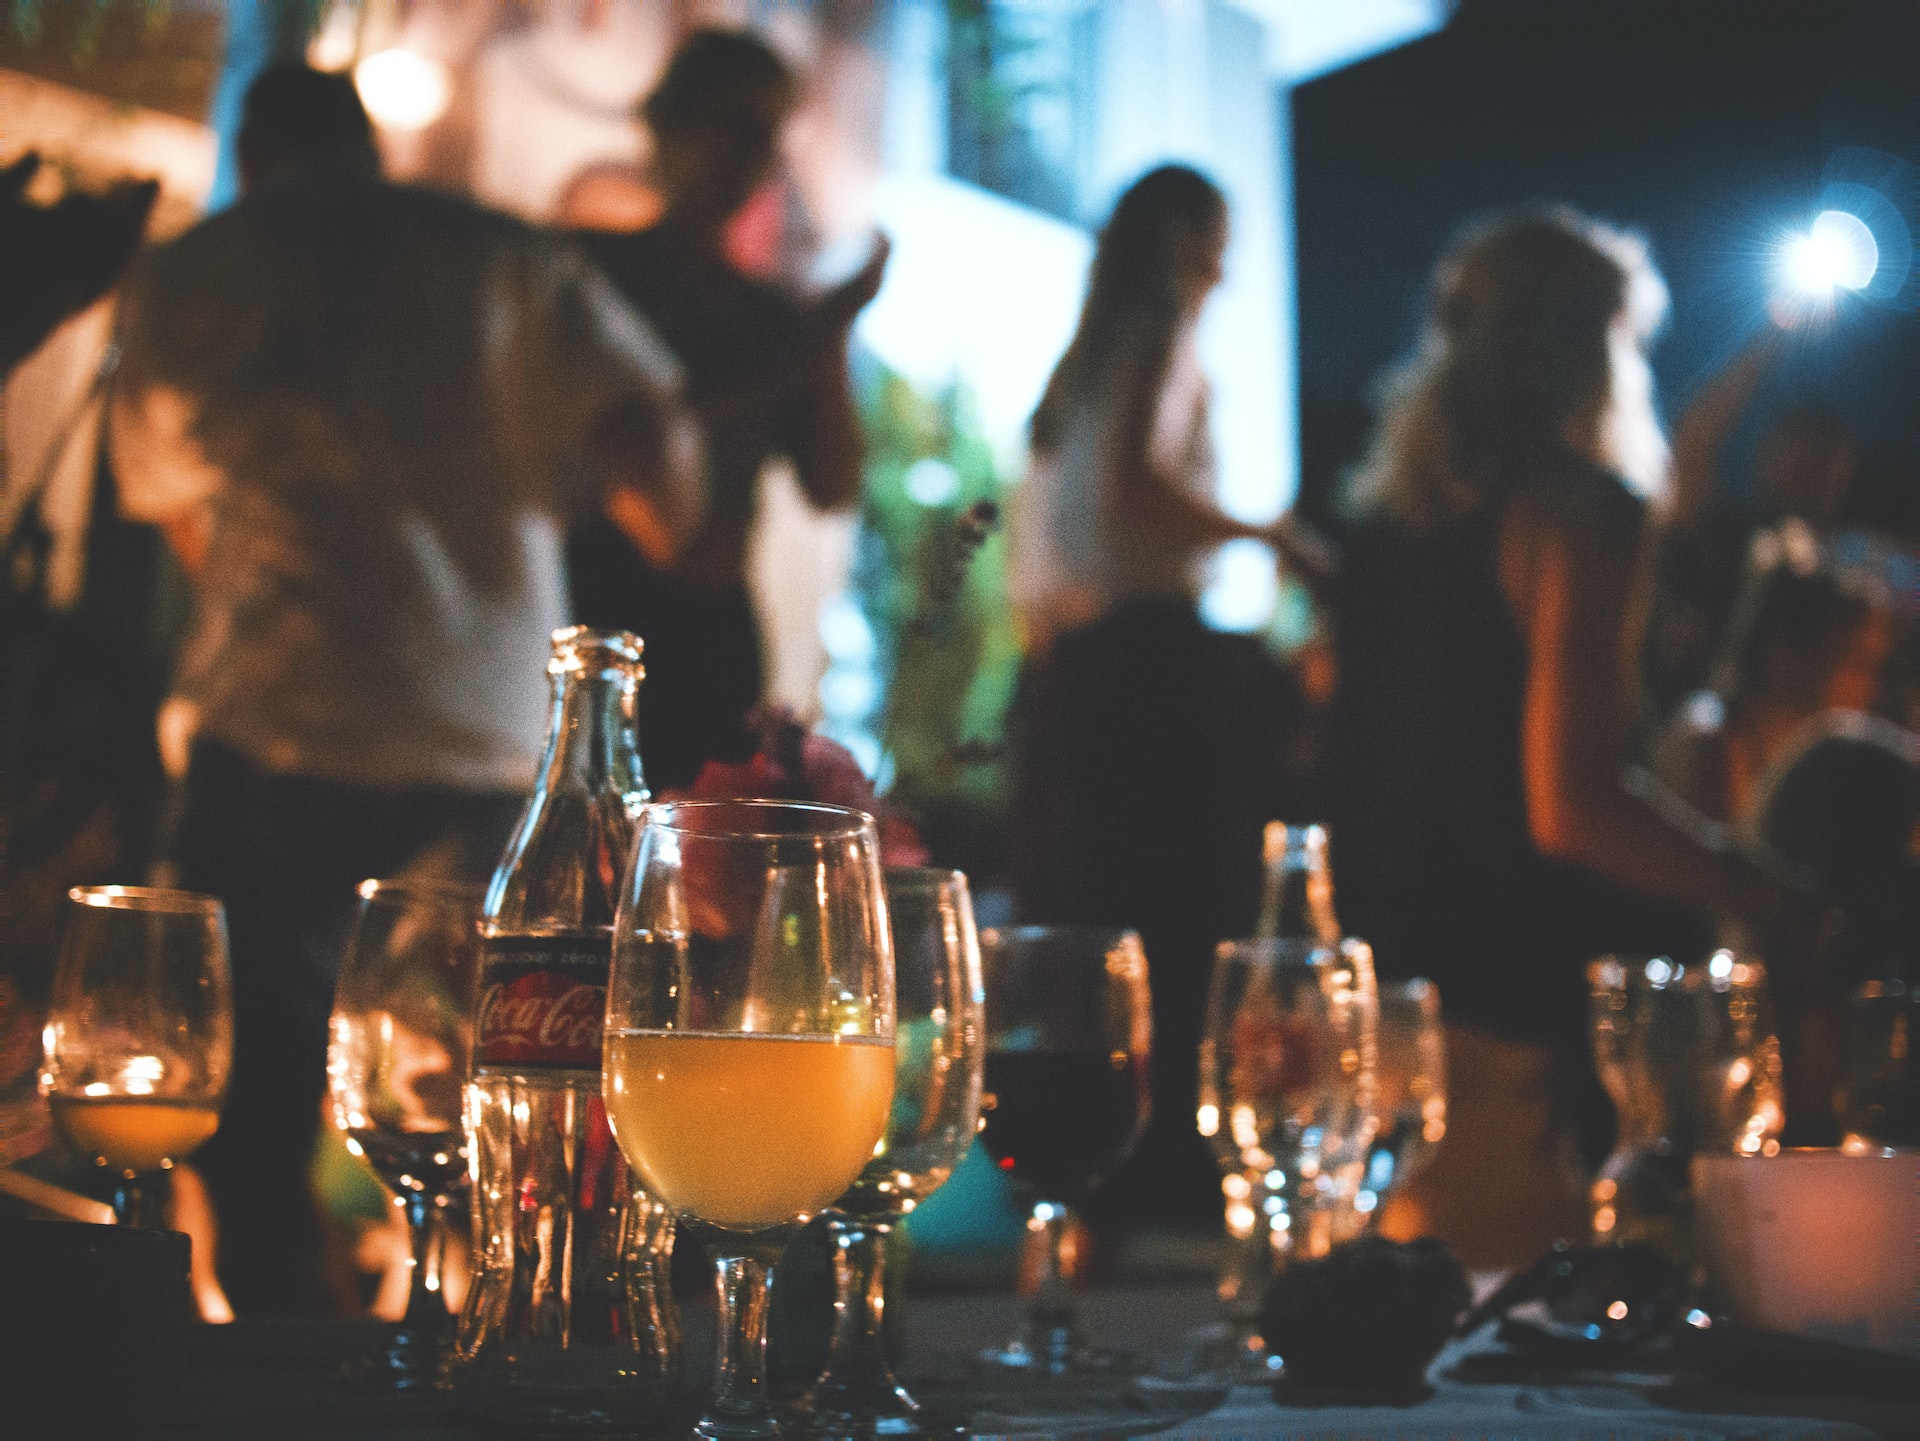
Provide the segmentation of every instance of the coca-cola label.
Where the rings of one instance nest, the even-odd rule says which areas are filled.
[[[609,935],[488,937],[481,941],[481,991],[477,1022],[476,1061],[480,1067],[535,1067],[597,1070],[601,1067],[603,1029],[611,946]]]

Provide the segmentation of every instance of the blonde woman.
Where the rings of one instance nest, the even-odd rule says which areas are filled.
[[[1720,828],[1627,778],[1628,744],[1637,716],[1638,599],[1649,504],[1665,460],[1644,351],[1665,310],[1665,291],[1640,242],[1566,208],[1507,215],[1468,232],[1436,268],[1426,331],[1417,354],[1393,379],[1373,447],[1352,488],[1359,524],[1347,550],[1338,609],[1340,678],[1332,727],[1333,857],[1343,923],[1373,941],[1383,974],[1437,979],[1448,1019],[1453,1104],[1447,1143],[1386,1219],[1388,1230],[1438,1232],[1472,1265],[1512,1264],[1588,1226],[1575,1123],[1585,1114],[1589,1160],[1607,1125],[1587,1061],[1583,965],[1605,951],[1705,944],[1693,907],[1770,931],[1803,930],[1804,907]]]

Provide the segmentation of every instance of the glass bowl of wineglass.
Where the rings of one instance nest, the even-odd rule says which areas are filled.
[[[981,936],[987,1024],[982,1141],[987,1152],[1010,1177],[1030,1208],[1021,1285],[1028,1307],[1014,1339],[982,1359],[1023,1371],[1050,1374],[1105,1368],[1113,1362],[1082,1335],[1074,1287],[1082,1272],[1073,1206],[1083,1202],[1131,1153],[1150,1117],[1149,1072],[1152,1026],[1146,956],[1137,933],[1088,927],[1030,926],[985,931]]]
[[[376,1376],[398,1389],[440,1385],[445,1377],[453,1328],[442,1283],[448,1213],[468,1184],[468,1152],[463,1126],[463,1087],[471,1065],[478,978],[479,888],[449,882],[374,880],[358,886],[359,907],[340,968],[331,1020],[328,1071],[333,1117],[350,1150],[364,1157],[405,1213],[410,1235],[410,1282],[407,1309]]]
[[[1379,1220],[1383,1203],[1426,1165],[1446,1133],[1448,1099],[1444,1031],[1439,987],[1424,977],[1378,981],[1377,1059],[1375,1100],[1379,1123],[1357,1183],[1336,1209],[1333,1239],[1338,1242],[1360,1235]]]
[[[1377,1012],[1371,951],[1360,941],[1328,946],[1264,939],[1224,942],[1217,948],[1200,1051],[1197,1124],[1224,1169],[1228,1238],[1239,1254],[1232,1289],[1222,1286],[1226,1331],[1204,1349],[1209,1370],[1225,1367],[1260,1375],[1272,1368],[1255,1323],[1272,1270],[1293,1255],[1321,1255],[1332,1245],[1332,1224],[1345,1173],[1357,1169],[1373,1137]]]
[[[231,982],[224,908],[214,897],[171,890],[102,885],[72,889],[44,1036],[45,1060],[40,1083],[58,1127],[75,1150],[116,1174],[114,1211],[122,1225],[162,1223],[166,1205],[151,1182],[210,1138],[218,1127],[232,1056]]]
[[[714,1258],[720,1314],[714,1393],[695,1433],[703,1437],[758,1437],[779,1434],[765,1394],[765,1320],[772,1270],[792,1232],[844,1194],[871,1160],[885,1131],[894,1093],[894,961],[875,822],[863,813],[833,806],[768,801],[688,801],[652,805],[645,814],[616,919],[603,1062],[605,1106],[618,1144],[649,1193],[670,1207]]]
[[[943,1185],[973,1142],[979,1115],[985,1035],[980,949],[966,878],[961,872],[934,868],[893,868],[884,873],[896,968],[895,1093],[883,1142],[853,1185],[825,1215],[834,1250],[836,1320],[826,1367],[806,1398],[816,1427],[851,1435],[915,1434],[921,1429],[921,1408],[895,1378],[882,1337],[889,1249],[898,1221]]]

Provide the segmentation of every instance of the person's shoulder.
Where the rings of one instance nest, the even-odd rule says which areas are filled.
[[[1580,456],[1565,452],[1549,459],[1526,482],[1515,489],[1506,502],[1506,524],[1536,538],[1554,537],[1571,542],[1631,542],[1639,536],[1646,517],[1646,503],[1617,475]]]

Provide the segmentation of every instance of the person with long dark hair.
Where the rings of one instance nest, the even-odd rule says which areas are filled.
[[[1031,468],[1013,506],[1011,582],[1029,646],[1016,713],[1014,876],[1020,914],[1031,921],[1134,926],[1143,935],[1151,969],[1156,1033],[1155,1124],[1109,1202],[1160,1219],[1218,1223],[1217,1175],[1193,1128],[1196,1055],[1211,951],[1217,940],[1251,931],[1259,898],[1262,824],[1297,810],[1283,762],[1284,740],[1302,710],[1298,690],[1251,638],[1210,632],[1197,615],[1200,562],[1220,542],[1257,538],[1304,558],[1313,542],[1292,520],[1257,526],[1216,507],[1207,390],[1194,336],[1203,306],[1221,277],[1229,214],[1220,190],[1192,168],[1166,165],[1143,176],[1122,195],[1098,240],[1081,321],[1031,421]]]
[[[1438,980],[1448,1021],[1452,1099],[1447,1141],[1385,1218],[1388,1231],[1439,1233],[1475,1266],[1522,1262],[1556,1237],[1587,1233],[1577,1120],[1587,1116],[1587,1159],[1604,1144],[1605,1115],[1587,1058],[1584,964],[1609,950],[1668,950],[1706,942],[1688,907],[1736,919],[1758,934],[1805,934],[1809,910],[1763,859],[1626,768],[1635,720],[1649,504],[1665,465],[1644,350],[1665,310],[1665,290],[1640,241],[1565,208],[1509,214],[1467,232],[1437,267],[1421,348],[1392,381],[1373,447],[1352,486],[1359,526],[1346,547],[1337,608],[1339,678],[1331,726],[1332,856],[1342,923],[1372,941],[1381,973]]]

